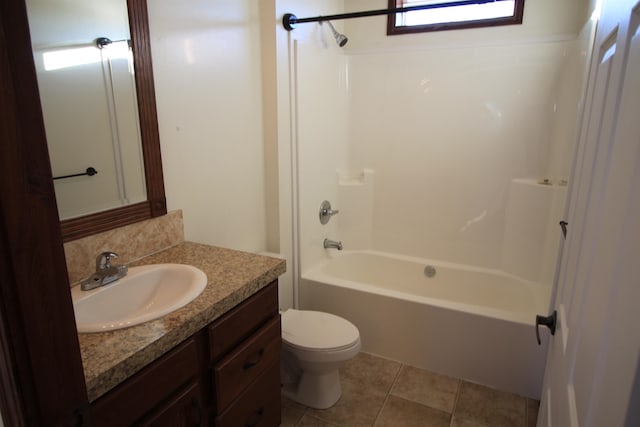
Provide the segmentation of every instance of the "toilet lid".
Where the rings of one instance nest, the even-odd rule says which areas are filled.
[[[329,313],[301,310],[290,309],[282,314],[282,336],[284,341],[295,347],[310,350],[336,350],[349,347],[359,340],[359,331],[352,323],[342,318]]]

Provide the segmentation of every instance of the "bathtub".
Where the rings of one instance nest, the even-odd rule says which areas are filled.
[[[360,330],[363,351],[436,372],[533,398],[540,399],[546,352],[546,330],[542,331],[543,345],[537,346],[534,327],[535,315],[547,313],[550,287],[523,280],[496,270],[477,268],[371,251],[345,251],[334,253],[326,260],[303,273],[300,283],[300,305],[302,309],[326,311],[339,315],[353,322]],[[424,271],[427,266],[432,266],[436,274],[428,278]]]

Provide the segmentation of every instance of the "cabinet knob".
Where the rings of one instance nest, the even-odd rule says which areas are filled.
[[[245,370],[247,370],[253,367],[258,364],[261,360],[265,350],[266,349],[262,348],[257,352],[255,353],[253,358],[248,360],[244,363],[243,368]]]
[[[253,427],[257,426],[260,422],[264,413],[264,407],[260,407],[255,411],[253,412],[245,424],[245,427]]]

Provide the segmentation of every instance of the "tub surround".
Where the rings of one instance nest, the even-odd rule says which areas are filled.
[[[89,400],[93,401],[140,370],[213,321],[276,279],[286,271],[284,260],[190,242],[183,243],[133,262],[131,266],[161,263],[179,263],[192,265],[207,273],[208,285],[200,296],[184,307],[159,319],[129,328],[102,333],[78,334]]]

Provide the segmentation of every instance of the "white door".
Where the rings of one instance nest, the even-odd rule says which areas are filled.
[[[605,0],[597,29],[579,144],[571,185],[571,192],[567,219],[569,224],[553,307],[557,312],[557,331],[550,341],[538,426],[607,426],[639,425],[638,414],[640,335],[640,0]]]

